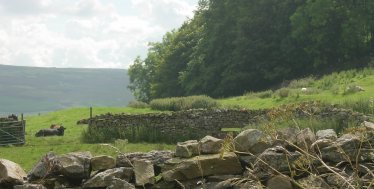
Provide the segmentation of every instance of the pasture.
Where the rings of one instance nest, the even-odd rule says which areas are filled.
[[[88,125],[76,125],[76,121],[80,119],[89,117],[89,108],[73,108],[39,115],[25,116],[26,124],[26,144],[22,146],[6,146],[0,147],[0,158],[8,159],[21,165],[26,171],[30,170],[35,163],[45,154],[51,151],[60,154],[77,151],[90,151],[93,155],[105,154],[115,156],[116,154],[115,150],[112,148],[102,144],[86,144],[81,142],[81,133]],[[110,144],[121,150],[121,152],[127,152],[159,150],[175,149],[173,145],[159,144],[145,144],[147,143],[132,144],[125,141],[117,141],[116,143]],[[44,128],[49,128],[52,123],[61,124],[61,123],[67,128],[64,136],[42,137],[34,137],[35,133]],[[149,109],[119,108],[93,107],[93,115],[96,115],[109,112],[116,113],[143,113],[154,112]]]

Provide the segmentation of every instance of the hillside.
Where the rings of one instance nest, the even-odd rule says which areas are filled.
[[[0,114],[15,113],[34,113],[50,111],[71,107],[88,106],[124,106],[133,98],[127,87],[129,80],[126,70],[118,69],[103,69],[49,68],[24,67],[0,65]]]

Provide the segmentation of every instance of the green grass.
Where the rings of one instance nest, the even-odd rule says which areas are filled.
[[[69,109],[33,116],[26,116],[26,144],[22,146],[12,146],[0,147],[0,158],[8,159],[21,165],[26,170],[30,170],[35,163],[45,154],[50,151],[60,154],[77,151],[89,151],[95,155],[104,154],[113,155],[117,154],[114,150],[101,144],[86,144],[81,142],[81,133],[86,129],[87,125],[76,125],[76,121],[80,119],[89,117],[89,108],[75,108],[73,109]],[[125,144],[112,144],[124,152],[144,151],[167,149],[173,149],[174,145],[158,144],[151,144],[141,143],[135,144],[127,143]],[[40,129],[47,128],[53,123],[61,123],[67,128],[65,131],[65,135],[61,137],[57,136],[53,137],[38,138],[33,135]],[[103,114],[108,112],[115,113],[145,113],[154,112],[153,110],[147,109],[121,108],[99,108],[93,107],[93,115]]]
[[[338,73],[334,73],[315,80],[311,76],[305,79],[301,79],[296,81],[292,81],[288,87],[283,89],[289,91],[289,94],[280,96],[275,91],[273,95],[263,98],[257,97],[264,92],[254,93],[250,93],[243,96],[220,99],[219,102],[223,107],[232,107],[254,109],[263,109],[277,107],[281,105],[309,101],[319,101],[330,104],[338,104],[347,105],[356,103],[357,101],[366,102],[371,106],[374,96],[374,68],[368,68],[361,70],[351,70]],[[346,92],[346,87],[354,85],[363,87],[365,91],[348,94]],[[300,87],[307,87],[311,92],[302,92]],[[374,105],[368,108],[369,114]]]

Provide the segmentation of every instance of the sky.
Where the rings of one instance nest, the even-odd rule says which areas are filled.
[[[198,0],[0,0],[0,64],[23,66],[70,68],[119,68],[126,69],[138,55],[144,58],[147,52],[148,42],[154,42],[161,41],[163,35],[168,31],[181,26],[184,21],[193,16],[193,12],[196,8]]]

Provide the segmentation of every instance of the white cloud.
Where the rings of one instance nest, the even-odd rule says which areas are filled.
[[[19,15],[17,14],[24,15],[35,14],[46,11],[50,5],[51,1],[49,0],[0,0],[0,7],[2,11],[12,15]]]
[[[51,67],[80,67],[111,68],[126,68],[134,60],[137,55],[145,55],[148,41],[161,40],[162,35],[167,31],[180,26],[187,16],[191,16],[194,4],[186,2],[192,0],[131,0],[126,3],[113,0],[82,0],[78,1],[70,0],[61,1],[53,0],[0,0],[0,46],[0,64]]]
[[[115,11],[115,7],[111,4],[103,4],[98,0],[82,0],[75,2],[73,6],[70,7],[70,6],[65,9],[64,10],[65,13],[72,14],[76,16],[90,17],[95,16],[109,14]]]

